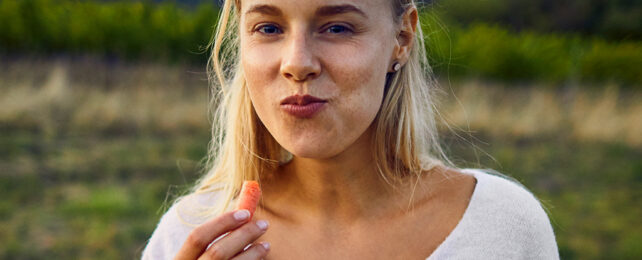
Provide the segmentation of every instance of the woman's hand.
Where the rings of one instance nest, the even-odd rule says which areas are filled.
[[[257,243],[253,244],[245,250],[243,249],[264,234],[269,224],[265,220],[249,221],[250,214],[248,210],[238,210],[225,213],[195,228],[189,235],[174,259],[177,260],[212,259],[222,260],[233,259],[260,259],[266,256],[269,250],[269,243],[265,242]],[[225,234],[225,236],[215,241],[215,239]]]

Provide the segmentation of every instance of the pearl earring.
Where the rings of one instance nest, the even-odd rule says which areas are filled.
[[[401,66],[398,62],[395,61],[393,65],[393,70],[396,72],[400,70]]]

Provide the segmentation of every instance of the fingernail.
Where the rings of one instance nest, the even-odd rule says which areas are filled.
[[[264,231],[265,230],[266,230],[268,226],[268,222],[264,220],[260,220],[256,222],[256,224],[260,229]]]
[[[235,212],[233,215],[234,219],[238,221],[244,220],[248,218],[249,218],[250,214],[249,211],[244,209],[245,210],[240,210]]]
[[[271,249],[270,248],[270,244],[267,242],[261,242],[261,245],[267,250]]]

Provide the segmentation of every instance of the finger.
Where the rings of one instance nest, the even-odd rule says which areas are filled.
[[[231,232],[226,236],[215,243],[203,254],[208,259],[228,259],[241,252],[248,245],[264,234],[267,229],[268,225],[267,221],[263,220],[252,222],[250,222]]]
[[[253,245],[243,252],[232,259],[235,260],[252,260],[261,259],[265,257],[268,253],[270,248],[270,244],[267,242],[261,242],[259,243],[253,244]]]
[[[240,226],[248,220],[250,215],[249,211],[245,210],[237,210],[235,211],[228,212],[214,218],[200,225],[190,232],[186,240],[177,254],[175,259],[184,260],[188,260],[197,259],[207,248],[210,243],[216,238],[231,230],[232,230]]]

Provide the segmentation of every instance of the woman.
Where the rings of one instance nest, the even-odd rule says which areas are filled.
[[[211,60],[218,91],[213,95],[212,106],[217,108],[208,171],[191,192],[177,201],[162,218],[143,253],[145,259],[519,259],[558,259],[554,234],[547,216],[535,197],[515,181],[473,169],[456,169],[439,148],[431,98],[434,85],[426,59],[416,5],[410,0],[336,0],[238,0],[225,2],[217,30]],[[243,180],[258,180],[263,190],[263,198],[252,220],[246,210],[231,210]]]

